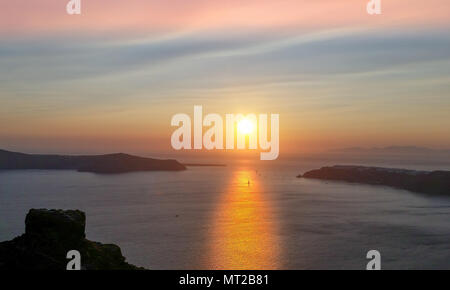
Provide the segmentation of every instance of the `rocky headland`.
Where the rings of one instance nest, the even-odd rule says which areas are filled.
[[[421,171],[400,169],[344,165],[334,165],[336,166],[324,167],[318,169],[309,171],[297,177],[302,178],[309,178],[327,180],[332,180],[377,185],[384,185],[420,193],[450,196],[450,171]]]
[[[130,264],[126,262],[125,258],[122,254],[119,246],[112,244],[104,244],[85,239],[85,232],[86,218],[84,212],[77,210],[61,210],[31,209],[28,213],[25,220],[25,234],[15,238],[13,240],[0,243],[0,270],[66,270],[66,266],[69,261],[66,257],[67,253],[72,250],[77,250],[81,256],[81,270],[133,270],[142,269]]]

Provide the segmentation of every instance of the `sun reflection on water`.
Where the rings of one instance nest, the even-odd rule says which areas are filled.
[[[214,213],[213,224],[213,229],[210,236],[211,250],[209,258],[215,269],[275,269],[279,268],[279,246],[276,231],[276,224],[270,210],[270,205],[268,200],[264,198],[264,194],[261,187],[261,178],[256,172],[248,170],[238,170],[233,173],[229,186],[219,202],[219,206]]]

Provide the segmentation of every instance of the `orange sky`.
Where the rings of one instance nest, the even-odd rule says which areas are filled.
[[[0,148],[44,152],[74,153],[105,152],[170,152],[171,118],[176,113],[192,113],[194,105],[203,105],[205,113],[233,113],[280,114],[281,153],[309,152],[342,147],[363,146],[417,145],[438,148],[450,148],[450,98],[450,17],[450,2],[442,0],[419,1],[394,0],[382,2],[383,15],[369,16],[365,10],[366,0],[330,1],[274,1],[268,0],[250,1],[126,1],[82,1],[82,15],[70,16],[65,13],[65,1],[34,1],[16,0],[3,3],[0,13]]]

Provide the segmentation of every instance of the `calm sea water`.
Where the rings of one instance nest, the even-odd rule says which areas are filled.
[[[450,269],[450,199],[422,195],[386,187],[302,179],[295,178],[297,174],[324,164],[289,163],[282,166],[265,167],[243,162],[220,168],[192,167],[183,172],[143,172],[115,175],[102,175],[69,171],[46,171],[32,170],[0,172],[0,240],[8,240],[23,233],[25,215],[30,208],[82,209],[87,215],[87,238],[95,241],[118,244],[130,263],[153,269],[365,269],[367,251],[374,249],[381,251],[383,269]]]

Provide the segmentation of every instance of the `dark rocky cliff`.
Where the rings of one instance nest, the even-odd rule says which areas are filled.
[[[324,167],[306,172],[303,176],[297,176],[299,177],[319,179],[330,180],[336,180],[359,183],[378,185],[384,185],[416,192],[429,194],[444,195],[450,196],[450,171],[421,171],[398,169],[376,167],[350,166],[336,165],[329,167]]]
[[[26,229],[24,234],[10,241],[0,242],[0,270],[65,270],[66,266],[69,261],[66,257],[68,251],[73,250],[79,251],[81,255],[81,268],[89,270],[134,270],[139,268],[127,263],[122,255],[121,250],[117,245],[111,244],[102,244],[98,242],[89,241],[85,237],[85,228],[86,220],[84,212],[77,210],[61,210],[31,209],[27,215],[25,221]]]

